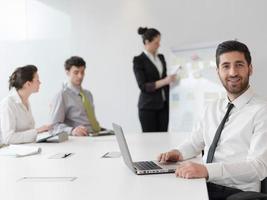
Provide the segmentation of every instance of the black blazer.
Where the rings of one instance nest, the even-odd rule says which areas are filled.
[[[160,77],[159,73],[156,67],[151,60],[147,57],[145,53],[142,53],[138,56],[134,57],[133,62],[133,67],[136,79],[139,87],[141,91],[139,99],[138,106],[139,109],[148,110],[156,110],[161,109],[164,107],[164,103],[162,95],[162,90],[164,90],[167,104],[168,104],[169,100],[169,87],[168,85],[158,89],[155,88],[155,82],[165,77],[166,77],[166,63],[163,55],[162,54],[158,54],[158,56],[163,66],[163,70],[162,77]]]

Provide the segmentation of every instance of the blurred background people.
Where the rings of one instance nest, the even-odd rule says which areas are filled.
[[[29,65],[21,67],[17,68],[12,74],[9,79],[9,94],[1,101],[0,106],[0,135],[3,143],[10,144],[35,142],[38,133],[41,133],[49,130],[50,126],[49,125],[45,125],[39,128],[35,128],[35,124],[34,119],[32,115],[29,99],[30,95],[39,91],[39,87],[41,83],[39,79],[38,70],[36,66],[32,65]]]
[[[138,105],[139,113],[139,118],[142,128],[142,132],[164,132],[168,131],[169,115],[169,85],[176,80],[176,75],[171,75],[167,76],[166,71],[166,62],[163,55],[158,53],[158,50],[160,46],[161,34],[157,29],[151,28],[146,28],[140,27],[138,30],[138,34],[141,35],[144,46],[143,52],[139,55],[133,58],[133,67],[135,75],[138,85],[140,89],[140,93]]]

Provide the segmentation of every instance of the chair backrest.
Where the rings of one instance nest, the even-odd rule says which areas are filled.
[[[261,181],[261,193],[263,193],[267,194],[267,178],[265,178],[265,179]]]

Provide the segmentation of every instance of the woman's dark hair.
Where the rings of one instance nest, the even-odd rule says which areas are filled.
[[[228,40],[230,41],[225,41],[218,45],[216,52],[216,63],[217,67],[219,67],[220,59],[220,55],[222,55],[222,54],[234,51],[237,51],[244,54],[244,56],[249,66],[251,63],[251,57],[250,52],[248,48],[245,44],[235,40]]]
[[[73,56],[71,57],[65,61],[64,68],[65,66],[65,70],[69,71],[73,65],[74,66],[78,68],[81,67],[86,67],[86,63],[83,58],[82,58],[78,56]]]
[[[159,31],[157,29],[144,27],[143,29],[143,27],[139,27],[138,30],[138,34],[142,36],[143,42],[144,45],[145,43],[145,41],[148,40],[150,42],[156,37],[160,35],[161,35]]]
[[[25,66],[16,68],[16,69],[9,78],[9,91],[13,86],[17,90],[21,89],[26,82],[28,81],[32,81],[34,77],[34,75],[38,70],[36,66],[32,65],[27,65]]]

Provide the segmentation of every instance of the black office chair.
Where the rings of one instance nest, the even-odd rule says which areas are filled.
[[[266,178],[262,181],[261,182],[261,192],[249,192],[249,191],[237,193],[228,197],[227,200],[267,200],[267,178]]]

